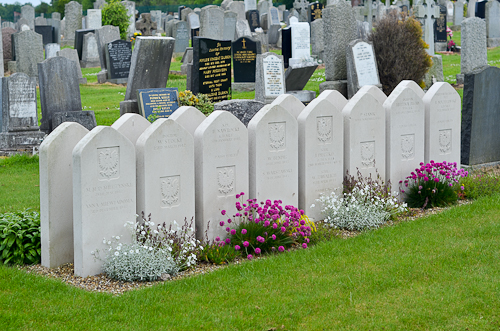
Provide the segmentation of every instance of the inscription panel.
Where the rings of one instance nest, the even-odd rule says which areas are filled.
[[[375,85],[380,84],[377,72],[374,55],[373,48],[371,45],[365,42],[358,42],[352,49],[354,60],[355,67],[358,80],[358,85],[361,87],[367,85]]]
[[[401,154],[402,160],[413,160],[415,156],[415,134],[407,134],[405,135],[401,135]]]
[[[280,95],[285,93],[284,89],[283,78],[283,63],[277,56],[271,55],[263,58],[264,87],[266,97],[276,97]]]
[[[367,169],[367,168],[371,168],[375,166],[375,141],[367,141],[365,142],[361,142],[361,150],[360,148],[361,156],[361,160],[362,168]]]
[[[235,195],[235,176],[236,168],[233,164],[232,166],[218,167],[217,170],[217,178],[218,190],[219,196],[226,196]]]
[[[452,129],[442,129],[444,130],[439,130],[439,149],[440,155],[442,155],[451,154],[452,150]]]

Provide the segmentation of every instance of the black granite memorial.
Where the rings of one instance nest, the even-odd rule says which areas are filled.
[[[282,52],[284,63],[284,68],[288,68],[289,64],[289,60],[292,56],[291,39],[291,28],[287,27],[282,29]]]
[[[439,18],[435,20],[434,25],[434,32],[435,42],[447,42],[447,34],[446,30],[447,26],[447,10],[446,6],[442,5],[439,5],[440,9],[440,14]]]
[[[196,29],[191,29],[191,41],[193,41],[194,37],[198,37],[200,32],[200,28],[194,28]]]
[[[255,32],[255,29],[260,27],[259,11],[257,10],[250,10],[246,12],[246,17],[250,27],[251,32]]]
[[[75,122],[80,124],[90,131],[97,126],[95,115],[93,111],[69,111],[67,112],[55,112],[52,116],[52,128],[53,130],[58,126],[64,122]]]
[[[312,22],[317,19],[321,19],[322,17],[322,10],[324,9],[324,5],[318,2],[314,2],[309,5],[308,10],[309,22]]]
[[[91,32],[94,33],[95,33],[95,29],[80,29],[75,31],[74,48],[75,50],[76,48],[79,58],[79,60],[82,60],[83,37],[86,34]]]
[[[484,1],[480,1],[476,2],[475,7],[475,16],[480,18],[485,19],[485,9],[486,3],[489,1],[485,0]]]
[[[151,89],[141,89],[137,90],[139,110],[141,115],[148,119],[152,116],[159,118],[167,118],[179,107],[178,94],[178,88],[155,88]]]
[[[256,58],[257,54],[260,54],[261,48],[259,41],[254,41],[247,37],[242,37],[233,42],[232,45],[234,81],[235,83],[242,82],[246,82],[255,83]]]
[[[126,83],[127,77],[128,79],[131,63],[132,51],[131,42],[117,39],[113,41],[106,44],[105,52],[108,76],[108,81],[119,80],[125,80],[125,81],[116,81],[116,83]]]
[[[231,40],[220,40],[198,37],[194,37],[193,50],[192,85],[192,89],[194,94],[202,93],[207,95],[213,103],[229,99],[230,95],[231,81]]]
[[[44,46],[49,43],[53,43],[54,32],[54,28],[51,26],[35,26],[35,32],[41,35],[42,35],[42,41]]]
[[[181,11],[186,8],[186,6],[182,5],[178,7],[178,19],[181,20]]]

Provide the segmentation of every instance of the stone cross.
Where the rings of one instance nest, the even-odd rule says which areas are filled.
[[[424,35],[424,41],[430,46],[427,50],[428,54],[432,56],[434,55],[434,23],[435,19],[440,17],[440,7],[435,4],[433,0],[424,0],[422,5],[416,5],[416,17],[423,21]]]
[[[373,12],[373,7],[372,0],[367,0],[364,2],[364,6],[362,12],[364,17],[366,17],[366,21],[368,22],[370,29],[372,28]]]
[[[141,14],[141,16],[140,20],[136,22],[136,29],[140,31],[141,31],[142,36],[152,36],[152,30],[156,30],[157,28],[157,23],[152,21],[151,18],[151,14],[147,13],[143,13],[145,14]]]

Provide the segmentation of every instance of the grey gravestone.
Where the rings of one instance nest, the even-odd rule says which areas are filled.
[[[255,0],[245,0],[244,2],[245,8],[245,12],[251,11],[252,10],[256,10],[257,8],[257,1]]]
[[[38,64],[39,76],[40,103],[42,112],[41,129],[49,134],[53,129],[52,124],[52,117],[55,112],[82,111],[79,84],[78,66],[73,60],[58,56],[46,60]]]
[[[454,4],[454,10],[453,21],[453,25],[457,25],[457,26],[461,25],[462,19],[463,21],[463,14],[464,4],[462,0],[457,0]]]
[[[96,0],[93,5],[93,8],[96,9],[101,9],[108,3],[104,0]]]
[[[54,29],[54,35],[53,42],[56,43],[60,43],[61,37],[61,22],[60,13],[52,13],[52,17],[51,24]]]
[[[268,40],[269,44],[275,44],[278,42],[279,36],[279,31],[281,27],[278,10],[274,7],[270,7],[272,8],[269,8],[268,19],[268,27],[269,25],[268,34]]]
[[[500,68],[490,66],[486,66],[465,74],[461,131],[461,164],[472,165],[500,161],[500,132],[497,127],[500,120]]]
[[[82,68],[99,67],[100,64],[97,43],[96,38],[94,33],[89,33],[84,35],[83,42],[82,55],[82,59],[80,62]]]
[[[250,27],[251,32],[254,32],[256,28],[259,28],[260,26],[260,18],[258,10],[251,10],[246,13],[248,22]]]
[[[178,21],[175,25],[172,32],[172,37],[175,38],[175,42],[174,53],[184,53],[185,49],[190,46],[189,45],[190,35],[188,28],[188,23],[184,21]]]
[[[259,0],[258,3],[257,8],[259,12],[259,13],[263,14],[267,14],[270,7],[270,4],[268,0]]]
[[[218,8],[211,7],[211,8],[204,7],[200,13],[200,36],[209,38],[218,39],[223,39],[224,31],[224,12]]]
[[[214,104],[214,111],[219,110],[227,111],[231,113],[235,116],[248,128],[248,124],[253,117],[265,104],[261,102],[254,100],[236,100],[227,100],[219,102]]]
[[[86,28],[91,29],[98,29],[102,27],[102,16],[101,9],[88,9],[87,11],[86,24]]]
[[[175,40],[168,37],[137,37],[132,57],[130,70],[124,102],[120,102],[120,113],[122,114],[130,112],[135,113],[139,113],[137,102],[137,90],[148,88],[161,88],[166,87]]]
[[[53,43],[53,40],[54,30],[52,26],[46,26],[48,25],[42,26],[35,25],[35,32],[41,35],[42,37],[43,46],[49,43]]]
[[[21,7],[21,18],[22,18],[26,19],[31,30],[34,30],[35,22],[35,10],[32,6],[28,5],[24,5],[26,6]]]
[[[198,29],[200,26],[199,16],[198,15],[194,13],[190,13],[188,16],[188,20],[189,26],[191,30],[194,29]]]
[[[35,26],[43,26],[48,25],[47,20],[46,18],[42,17],[36,17],[35,20]]]
[[[57,56],[66,58],[74,62],[77,66],[77,71],[78,79],[80,84],[85,84],[87,83],[87,79],[83,77],[81,70],[80,63],[77,52],[75,49],[66,48],[57,52]]]
[[[435,82],[444,82],[444,78],[442,60],[442,56],[440,55],[435,55],[433,56],[432,57],[432,65],[428,72],[425,74],[424,78],[425,90],[428,90],[434,83]]]
[[[495,0],[489,0],[485,7],[486,32],[487,34],[487,41],[488,47],[495,47],[500,46],[500,2]]]
[[[101,68],[103,70],[107,68],[105,58],[105,50],[106,44],[110,42],[115,40],[120,39],[120,35],[119,28],[115,26],[107,25],[101,28],[96,30],[95,32],[97,43],[99,57]]]
[[[181,12],[180,20],[183,21],[187,21],[187,17],[190,16],[188,15],[194,11],[192,9],[188,7],[189,8],[184,8]]]
[[[36,79],[25,74],[21,73],[16,73],[8,77],[1,78],[0,83],[0,98],[1,102],[0,123],[0,149],[5,150],[27,150],[32,149],[40,144],[45,134],[39,131],[37,114],[36,89]]]
[[[42,36],[31,30],[26,30],[13,35],[13,40],[15,49],[14,53],[16,64],[16,72],[24,73],[31,77],[38,77],[37,63],[44,61],[43,50]]]
[[[15,29],[11,28],[3,28],[2,31],[2,37],[3,55],[3,59],[4,71],[7,71],[8,62],[13,60],[12,47],[12,35],[17,32]]]
[[[122,84],[127,83],[128,78],[130,70],[132,54],[132,49],[131,42],[118,39],[114,41],[108,43],[105,48],[106,61],[106,65],[108,77],[108,81],[112,83],[118,84]]]
[[[423,22],[424,41],[430,46],[426,50],[430,56],[434,55],[434,20],[440,17],[440,7],[437,5],[435,5],[433,0],[424,0],[423,4],[417,5],[414,10],[416,10],[416,14],[415,16]]]
[[[237,13],[238,16],[237,17],[238,20],[244,20],[245,18],[245,5],[243,1],[234,1],[230,3],[227,9],[228,10],[232,11]]]
[[[78,123],[90,131],[97,126],[94,111],[69,111],[67,112],[57,112],[53,114],[52,119],[52,126],[53,130],[62,123],[67,122],[74,122]]]
[[[246,37],[251,37],[251,31],[247,20],[238,20],[236,24],[236,34],[237,38]]]
[[[157,23],[153,21],[152,22],[151,14],[147,13],[143,13],[145,14],[141,14],[141,17],[135,24],[136,29],[140,31],[143,37],[144,36],[150,36],[152,35],[152,31],[157,29]]]
[[[192,65],[193,57],[193,48],[191,47],[187,47],[181,61],[183,63],[181,66],[181,74],[183,75],[187,75],[191,73],[188,69],[189,65],[193,66]],[[191,87],[190,85],[188,89],[192,88]]]
[[[75,31],[81,29],[82,29],[82,5],[75,1],[71,1],[65,5],[65,27],[63,45],[74,45]]]
[[[434,31],[435,51],[446,51],[447,47],[447,34],[446,30],[447,26],[447,18],[446,20],[447,15],[446,6],[440,4],[440,16],[435,20],[434,25]]]
[[[324,30],[323,19],[316,19],[310,24],[311,28],[311,54],[316,56],[318,59],[322,60],[324,51]]]
[[[25,25],[29,27],[29,21],[26,19],[22,17],[17,21],[15,25],[15,29],[19,32],[21,31],[23,26]]]
[[[74,42],[74,49],[77,50],[77,51],[80,61],[82,58],[83,38],[85,34],[90,33],[95,33],[95,30],[93,29],[81,29],[75,31]]]
[[[45,46],[45,57],[46,59],[57,56],[57,52],[60,51],[60,45],[56,43],[50,43]]]
[[[235,39],[236,33],[237,13],[232,11],[225,11],[224,14],[224,26],[223,35],[222,39],[234,41]]]
[[[158,30],[161,30],[162,24],[161,11],[159,10],[152,10],[154,11],[150,11],[151,19],[152,22],[155,22],[157,27],[156,26],[155,32],[158,32]]]
[[[314,73],[318,65],[314,65],[297,67],[290,66],[285,72],[286,90],[287,92],[292,91],[298,91],[303,90],[310,78]]]
[[[461,74],[457,74],[457,84],[464,84],[464,74],[468,73],[477,68],[482,67],[487,65],[487,51],[486,24],[484,20],[476,17],[471,17],[462,21],[461,38]]]
[[[348,98],[350,99],[362,87],[366,85],[374,85],[380,88],[382,88],[380,81],[375,55],[372,43],[367,42],[360,40],[354,40],[348,45],[347,52],[347,62]]]
[[[308,12],[309,2],[306,0],[295,0],[293,4],[293,8],[299,12],[299,21],[302,22],[307,22],[308,20]]]
[[[135,20],[136,22],[135,15],[135,2],[133,1],[122,1],[121,3],[124,5],[127,11],[127,15],[129,16],[129,25],[127,31],[127,35],[129,38],[132,37],[135,31]]]

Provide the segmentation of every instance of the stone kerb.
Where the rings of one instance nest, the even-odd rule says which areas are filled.
[[[240,120],[230,113],[225,111],[215,111],[203,121],[196,130],[194,135],[195,143],[195,166],[196,212],[195,217],[197,239],[203,239],[209,223],[210,227],[207,233],[208,240],[212,240],[217,236],[226,236],[225,228],[219,226],[219,222],[226,219],[221,214],[222,210],[232,211],[235,207],[236,194],[244,192],[248,198],[249,189],[248,172],[249,167],[248,140],[248,134],[247,129]]]
[[[358,169],[364,177],[369,177],[376,178],[376,171],[385,181],[385,153],[386,135],[385,128],[386,122],[384,109],[382,105],[371,93],[366,92],[362,87],[346,105],[343,110],[344,124],[344,170],[350,174],[356,176]]]
[[[249,164],[250,182],[250,198],[256,198],[258,202],[268,200],[282,200],[283,205],[298,206],[298,127],[296,118],[280,105],[265,105],[252,119],[248,125],[250,166]]]
[[[165,222],[167,227],[171,225],[175,228],[173,221],[182,226],[185,218],[189,221],[195,216],[195,189],[194,144],[193,136],[179,123],[170,119],[158,119],[139,137],[136,143],[137,189],[137,213],[151,214],[152,219],[156,224]]]
[[[400,83],[383,104],[386,114],[386,180],[390,180],[393,187],[397,187],[399,181],[404,180],[411,172],[415,170],[424,159],[424,144],[425,108],[422,99],[412,88]]]
[[[191,106],[181,106],[173,113],[168,118],[177,122],[181,125],[194,137],[194,134],[199,125],[207,118],[203,113],[196,108]]]
[[[322,194],[328,194],[332,192],[341,193],[343,180],[343,120],[341,108],[324,99],[315,99],[301,112],[297,119],[299,136],[298,152],[299,158],[299,208],[304,210],[307,216],[315,220],[321,220],[321,206],[311,207]]]
[[[305,107],[303,103],[298,99],[294,96],[289,94],[283,94],[279,96],[270,104],[273,105],[278,105],[284,108],[285,109],[297,119],[299,115],[304,109]]]
[[[78,123],[70,122],[64,122],[44,139],[39,149],[40,193],[41,250],[41,265],[50,268],[54,268],[66,263],[73,263],[73,196],[72,173],[72,150],[76,145],[89,131]]]
[[[425,107],[425,147],[424,162],[427,163],[431,160],[439,162],[443,161],[460,163],[461,139],[461,100],[459,95],[449,83],[443,82],[437,82],[428,90],[423,99]]]
[[[114,122],[111,127],[119,132],[131,141],[134,146],[135,146],[138,138],[143,134],[145,130],[149,128],[151,124],[147,119],[140,115],[136,114],[129,113],[123,115]]]
[[[103,238],[110,240],[112,236],[120,236],[120,243],[130,243],[132,237],[129,229],[123,226],[127,222],[136,222],[136,164],[135,149],[133,145],[127,138],[111,127],[98,126],[81,139],[73,150],[73,218],[74,240],[74,272],[76,276],[85,277],[101,273],[103,261],[94,259],[92,252],[99,251],[102,259],[108,248],[103,242]]]

